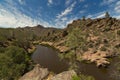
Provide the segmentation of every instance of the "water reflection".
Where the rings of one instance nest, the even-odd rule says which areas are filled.
[[[51,48],[50,48],[43,46],[37,46],[37,49],[34,53],[32,57],[32,58],[34,61],[34,62],[39,64],[44,67],[45,67],[54,72],[57,73],[64,71],[68,69],[68,63],[67,65],[66,61],[62,60],[61,61],[57,54],[58,52],[54,50]]]
[[[68,70],[68,66],[69,67],[66,61],[64,60],[62,60],[62,62],[58,56],[58,52],[51,48],[50,48],[43,46],[37,46],[37,49],[34,53],[32,57],[32,58],[36,64],[37,63],[40,64],[42,66],[47,68],[52,71],[56,73],[59,73],[63,71]],[[80,62],[78,63],[77,61],[78,69],[77,71],[83,74],[88,75],[95,77],[96,80],[120,80],[120,73],[118,77],[118,72],[116,75],[117,69],[116,71],[116,66],[115,66],[118,61],[120,61],[120,59],[118,58],[114,58],[111,63],[111,65],[107,68],[97,68],[95,64],[88,64]]]

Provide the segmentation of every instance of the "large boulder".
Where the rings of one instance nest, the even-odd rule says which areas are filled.
[[[72,76],[77,75],[75,71],[73,70],[69,70],[71,71],[65,71],[61,73],[56,75],[49,80],[72,80]]]
[[[40,65],[37,64],[33,70],[29,72],[24,75],[23,74],[23,78],[22,76],[19,80],[42,80],[48,76],[49,72],[47,69],[48,68],[40,68]]]

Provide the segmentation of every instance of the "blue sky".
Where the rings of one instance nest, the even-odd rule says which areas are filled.
[[[107,11],[111,14],[110,15],[119,19],[120,19],[120,0],[0,0],[0,27],[21,27],[30,26],[34,26],[39,24],[44,26],[47,27],[51,27],[62,28],[66,27],[67,24],[72,22],[73,20],[81,18],[82,16],[86,16],[88,18],[98,18],[103,17],[105,12]]]

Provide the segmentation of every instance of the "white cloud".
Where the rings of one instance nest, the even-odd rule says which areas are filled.
[[[120,5],[120,1],[119,0],[116,4],[116,5]]]
[[[40,24],[46,26],[50,26],[50,24],[42,20],[34,19],[33,19],[30,17],[22,13],[14,6],[8,5],[9,4],[3,5],[0,4],[0,26],[3,27],[21,27],[30,26],[34,26]]]
[[[72,21],[77,19],[77,17],[75,17],[73,18],[72,16],[66,23],[67,26],[68,24],[74,22]],[[65,27],[66,27],[66,26],[65,25]]]
[[[120,13],[120,5],[118,6],[116,6],[115,9],[116,12]]]
[[[111,13],[114,15],[112,16],[118,19],[120,19],[120,1],[116,1],[116,2],[113,7],[112,9],[111,7]]]
[[[110,14],[111,16],[116,18],[119,19],[120,19],[120,1],[118,0],[102,0],[104,1],[100,4],[103,5],[108,5],[108,9],[107,10]],[[101,15],[102,17],[102,14]],[[98,15],[98,17],[99,17],[99,16]]]
[[[6,3],[9,7],[9,5],[13,6],[18,5],[12,0],[3,0],[5,1],[5,5]]]
[[[59,18],[63,17],[67,15],[71,12],[72,12],[73,9],[76,3],[75,1],[73,4],[72,4],[59,14],[58,13],[57,18]]]
[[[120,13],[120,1],[116,2],[116,4],[114,10],[118,13]]]
[[[67,18],[69,17],[66,16],[72,12],[74,7],[76,3],[75,1],[74,3],[73,3],[63,11],[59,14],[56,16],[55,23],[56,23],[55,26],[59,27],[64,28],[68,25],[67,24],[74,20],[75,18],[71,16],[72,17]]]
[[[112,3],[118,1],[116,0],[102,0],[104,1],[100,4],[103,5],[110,5]]]
[[[0,11],[1,12],[0,17],[0,26],[6,27],[10,26],[8,27],[15,27],[22,26],[26,26],[31,25],[32,26],[36,24],[37,24],[37,22],[29,17],[23,14],[18,11],[16,13],[16,10],[14,14],[8,11],[3,9],[4,10]],[[17,14],[17,15],[16,16],[16,14]]]
[[[85,10],[78,11],[80,12],[78,13],[82,14],[86,12]]]
[[[86,17],[88,18],[92,18],[94,16],[90,14]]]
[[[62,21],[67,21],[69,19],[66,17],[61,18]]]
[[[114,15],[116,16],[112,16],[118,19],[120,19],[120,15]]]
[[[68,24],[72,22],[72,21],[77,19],[77,17],[72,17],[68,18],[64,17],[65,18],[57,19],[55,21],[56,24],[54,26],[61,28],[65,28]]]
[[[65,5],[68,6],[70,4],[72,0],[65,0]]]
[[[48,5],[49,5],[53,4],[53,0],[48,0]]]
[[[83,6],[85,7],[83,8],[88,8],[88,4],[87,4]]]
[[[105,11],[101,12],[95,14],[91,14],[86,17],[88,18],[93,18],[91,19],[98,18],[103,18],[105,15]]]
[[[105,13],[102,13],[98,15],[97,14],[96,18],[101,18],[105,17]]]
[[[26,5],[25,0],[18,0],[21,5],[25,5],[25,3]]]
[[[104,0],[104,2],[106,2],[111,3],[117,1],[115,0]]]

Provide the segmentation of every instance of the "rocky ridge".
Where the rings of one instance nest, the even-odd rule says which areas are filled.
[[[81,58],[83,60],[85,60],[96,63],[96,64],[98,67],[101,66],[105,67],[105,66],[110,64],[109,60],[107,59],[110,57],[116,56],[120,54],[119,52],[120,50],[120,24],[120,20],[117,20],[119,19],[108,17],[110,18],[105,18],[91,19],[87,19],[81,20],[83,19],[74,20],[72,23],[68,24],[67,28],[63,29],[68,33],[65,37],[62,38],[62,42],[61,40],[56,42],[43,42],[40,44],[47,44],[54,47],[59,50],[62,54],[69,52],[74,49],[75,49],[75,53],[76,57]],[[84,41],[83,46],[79,45],[74,48],[74,47],[67,46],[66,44],[69,40],[68,41],[69,35],[70,34],[74,32],[77,36],[76,38],[79,39],[79,35],[83,35],[81,36],[83,37],[85,42]],[[74,42],[72,40],[70,44],[74,46],[74,44],[71,44],[75,42],[75,39]],[[80,47],[84,49],[82,49],[78,48]],[[75,32],[74,29],[77,29]],[[77,44],[81,41],[75,43],[77,43]],[[81,33],[78,32],[81,31]]]

